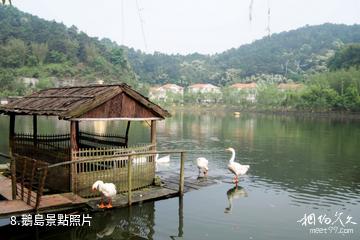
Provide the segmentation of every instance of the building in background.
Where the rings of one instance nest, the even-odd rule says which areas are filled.
[[[184,88],[178,85],[174,84],[166,84],[164,85],[155,87],[151,87],[149,90],[149,97],[151,100],[165,102],[182,102],[183,97],[184,93]]]
[[[255,83],[236,83],[232,85],[229,88],[237,91],[240,93],[242,93],[243,98],[247,101],[251,103],[255,103],[256,101],[257,88],[257,84]]]
[[[296,91],[301,90],[304,86],[303,84],[293,83],[281,83],[276,87],[281,91]]]
[[[194,84],[188,87],[188,94],[193,96],[197,102],[202,103],[216,103],[221,101],[222,97],[222,93],[220,88],[214,85],[210,84]]]

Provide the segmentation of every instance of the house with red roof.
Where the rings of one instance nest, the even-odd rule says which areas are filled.
[[[245,97],[244,97],[246,101],[253,103],[257,102],[256,101],[257,85],[257,84],[253,82],[251,83],[236,83],[232,85],[230,85],[230,89],[243,93]]]

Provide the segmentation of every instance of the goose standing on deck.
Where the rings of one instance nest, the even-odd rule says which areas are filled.
[[[208,172],[208,161],[207,159],[203,157],[198,157],[196,161],[197,161],[197,166],[199,170],[199,178],[202,172],[204,175],[204,177],[206,177]]]
[[[112,197],[113,197],[117,194],[116,187],[113,183],[105,183],[102,181],[98,180],[93,184],[92,189],[93,191],[97,191],[96,190],[101,192],[101,202],[99,206],[99,208],[112,208]],[[109,201],[107,205],[104,205],[103,201],[104,195],[107,199],[108,198]]]
[[[229,159],[228,169],[235,175],[234,180],[234,181],[237,186],[238,180],[238,176],[246,174],[246,173],[250,167],[249,165],[242,165],[239,163],[234,161],[235,159],[235,151],[233,148],[229,148],[225,150],[228,151],[232,152],[232,156],[230,160]]]

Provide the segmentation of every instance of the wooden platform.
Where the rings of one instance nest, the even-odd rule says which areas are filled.
[[[15,216],[23,213],[30,212],[34,209],[23,201],[21,200],[3,200],[5,201],[0,201],[0,217],[11,216]]]
[[[23,201],[19,199],[12,200],[11,187],[11,179],[8,178],[0,174],[0,195],[7,200],[0,201],[0,217],[22,215],[20,214],[33,212],[33,207],[28,205]],[[78,208],[85,205],[87,200],[80,197],[71,193],[63,193],[61,194],[56,194],[46,195],[42,196],[40,204],[38,211],[39,213],[46,212],[59,211],[61,210]]]
[[[63,193],[61,194],[55,194],[42,196],[38,212],[41,213],[56,212],[86,207],[90,208],[94,211],[103,211],[97,205],[99,204],[101,197],[96,198],[86,199],[72,193]],[[179,174],[169,174],[161,177],[162,181],[162,186],[152,186],[136,191],[132,191],[132,205],[146,201],[151,201],[178,196],[179,194]],[[11,179],[8,178],[0,174],[0,194],[7,200],[0,201],[0,217],[17,216],[26,213],[33,213],[33,208],[20,199],[12,200],[11,187]],[[212,178],[198,178],[191,176],[193,177],[185,177],[184,192],[195,190],[218,183],[221,180]],[[113,200],[113,207],[124,207],[128,206],[128,195],[126,194],[118,194]]]
[[[152,186],[147,188],[140,190],[132,192],[132,204],[134,204],[146,201],[153,200],[157,200],[165,198],[173,197],[178,195],[178,191],[176,190],[160,187],[159,187]],[[128,206],[128,195],[126,194],[120,194],[116,195],[112,200],[112,204],[114,208],[124,207]],[[100,211],[103,210],[97,207],[99,206],[97,206],[100,202],[101,198],[99,196],[98,198],[94,198],[90,199],[87,203],[89,207],[90,207],[95,211]]]
[[[162,178],[162,186],[152,186],[136,191],[132,191],[132,204],[135,204],[147,201],[151,201],[168,198],[174,197],[179,195],[179,181],[178,183],[179,175],[177,174],[172,174]],[[207,178],[199,178],[190,177],[186,178],[185,177],[184,190],[185,193],[189,191],[195,190],[218,183],[217,179]],[[114,208],[124,207],[128,206],[128,194],[119,194],[113,198],[113,204],[112,204]],[[93,198],[88,200],[87,205],[95,211],[104,211],[98,207],[99,202],[100,204],[101,198],[99,197],[97,198]]]
[[[11,183],[11,179],[6,177],[1,174],[0,175],[0,195],[6,199],[11,200],[12,198],[12,192]]]
[[[46,195],[42,197],[39,209],[38,208],[38,213],[43,213],[63,211],[68,210],[81,208],[86,206],[87,201],[79,196],[74,195],[70,193],[63,193],[65,194],[60,194]],[[17,216],[26,213],[33,213],[35,209],[31,206],[27,205],[24,201],[19,199],[15,200],[6,200],[0,201],[0,218],[10,216]]]

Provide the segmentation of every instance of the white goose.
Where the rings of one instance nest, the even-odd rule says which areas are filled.
[[[99,208],[112,208],[112,197],[113,197],[117,194],[116,187],[113,183],[104,183],[103,181],[99,180],[92,185],[92,191],[96,191],[96,190],[101,192],[101,202],[99,206]],[[107,199],[108,198],[109,201],[107,205],[104,205],[103,201],[104,195]]]
[[[156,154],[155,158],[155,162],[158,163],[169,163],[170,161],[170,155],[167,155],[163,157],[159,158],[159,154]]]
[[[232,156],[230,160],[229,159],[228,169],[235,175],[234,180],[237,186],[238,180],[238,176],[246,174],[246,173],[250,167],[249,165],[241,165],[241,164],[234,161],[235,159],[235,151],[233,148],[229,148],[225,150],[228,151],[232,152]]]
[[[201,173],[203,173],[205,177],[206,175],[207,177],[208,169],[208,161],[207,159],[203,157],[198,157],[196,161],[197,161],[197,166],[199,170],[199,177]]]
[[[132,159],[132,163],[134,164],[141,165],[147,163],[147,158],[144,156],[138,155],[134,155]],[[131,153],[136,153],[135,151],[131,151]]]

